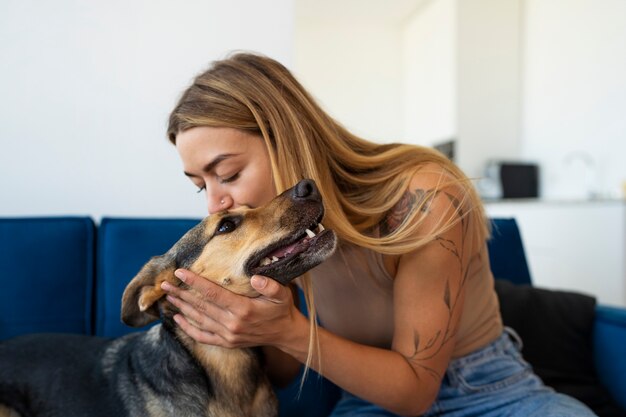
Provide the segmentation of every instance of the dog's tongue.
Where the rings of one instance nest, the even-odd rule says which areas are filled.
[[[307,243],[311,238],[306,237],[301,240],[287,246],[278,249],[268,255],[269,258],[272,258],[274,256],[278,258],[286,257],[296,251],[297,247]]]

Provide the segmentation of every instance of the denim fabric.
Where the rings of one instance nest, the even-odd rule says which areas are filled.
[[[529,364],[523,360],[520,353],[521,343],[513,330],[507,328],[502,336],[487,346],[464,357],[451,361],[443,380],[437,399],[425,416],[466,417],[472,416],[491,417],[509,416],[514,417],[561,417],[596,416],[593,412],[577,400],[558,393],[546,386],[542,382],[533,372]],[[396,415],[345,392],[330,417],[348,416],[371,417],[395,417]]]

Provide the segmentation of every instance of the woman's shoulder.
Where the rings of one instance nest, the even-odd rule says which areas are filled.
[[[385,214],[380,225],[380,235],[385,236],[390,234],[409,218],[421,218],[433,214],[433,211],[438,212],[446,211],[457,206],[463,198],[463,190],[457,177],[442,164],[434,162],[427,162],[416,167],[413,173],[407,182],[403,194],[396,204]],[[444,203],[436,203],[443,196]]]

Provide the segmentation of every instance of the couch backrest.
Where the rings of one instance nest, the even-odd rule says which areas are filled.
[[[200,219],[141,219],[103,218],[99,228],[98,241],[96,288],[95,332],[97,336],[116,337],[133,330],[120,321],[121,296],[126,286],[142,267],[151,257],[165,253],[183,234],[198,223]]]
[[[488,243],[490,263],[493,274],[496,279],[504,279],[512,282],[516,284],[531,284],[531,277],[519,228],[514,218],[494,218],[492,221],[492,235]]]
[[[152,256],[163,254],[188,230],[198,223],[200,219],[103,218],[96,232],[94,222],[88,217],[54,217],[50,218],[0,218],[0,281],[4,285],[0,295],[0,339],[31,332],[67,332],[116,337],[133,330],[120,321],[121,297],[126,285]],[[489,241],[490,261],[495,277],[518,283],[530,283],[530,275],[519,230],[515,219],[493,219],[493,238]]]
[[[33,332],[66,332],[88,334],[92,333],[91,320],[94,269],[95,231],[94,221],[87,217],[50,217],[46,218],[0,218],[0,280],[2,287],[0,291],[0,340],[21,334]]]

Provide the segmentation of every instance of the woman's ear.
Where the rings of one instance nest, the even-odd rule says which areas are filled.
[[[150,260],[131,281],[126,288],[123,294],[122,300],[121,317],[123,322],[128,325],[134,327],[141,327],[159,319],[159,313],[156,302],[166,294],[161,288],[161,282],[167,281],[177,286],[180,281],[174,276],[175,266],[174,259],[166,255],[152,257]]]

